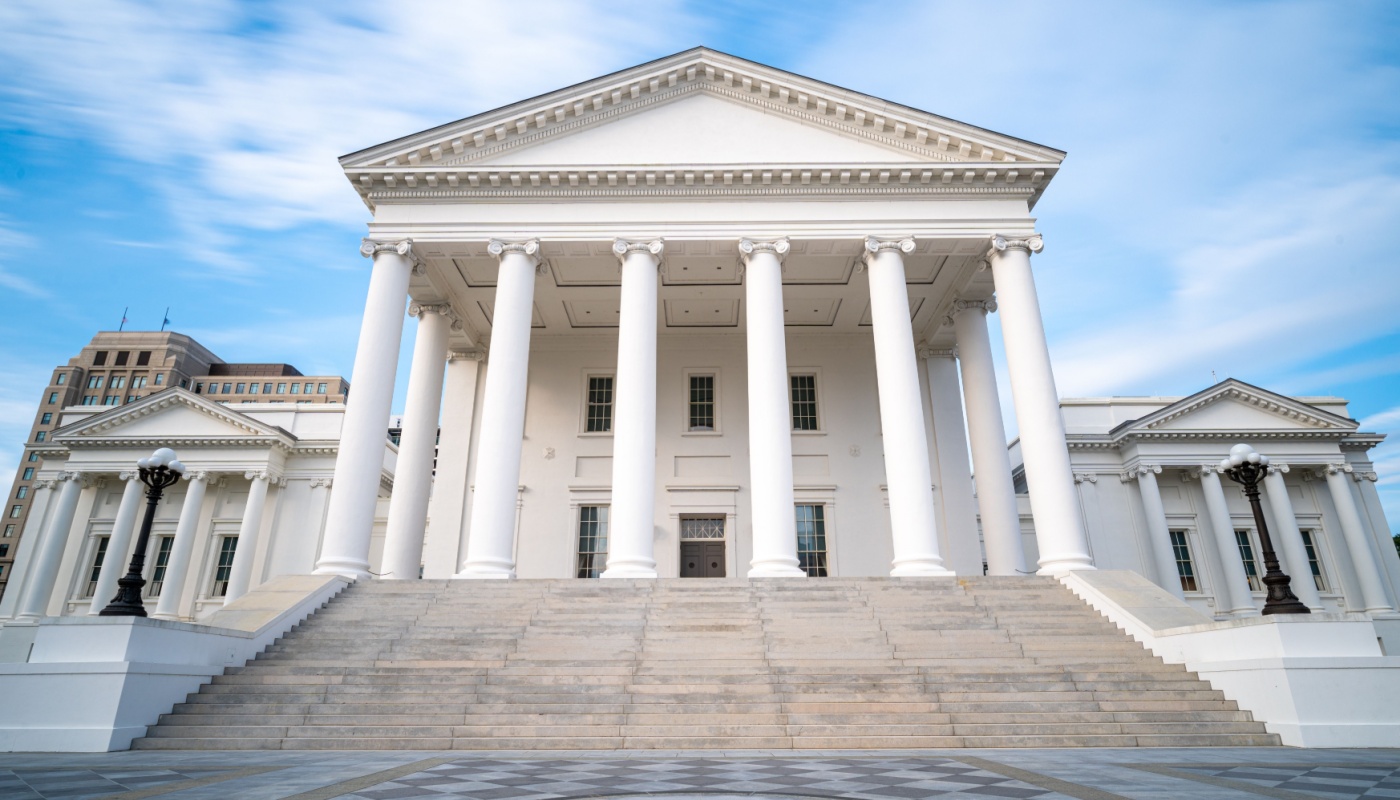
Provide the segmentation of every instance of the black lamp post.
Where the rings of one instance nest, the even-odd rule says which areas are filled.
[[[157,506],[165,489],[178,481],[185,472],[185,467],[176,457],[175,452],[168,448],[160,448],[149,457],[138,461],[139,477],[147,487],[147,505],[128,573],[118,580],[118,592],[111,602],[100,612],[100,616],[147,616],[141,596],[141,590],[147,582],[142,575],[145,564],[150,532]]]
[[[1230,456],[1220,462],[1220,470],[1234,481],[1241,484],[1250,503],[1254,519],[1260,534],[1266,572],[1263,581],[1267,588],[1267,597],[1262,615],[1287,614],[1307,614],[1311,611],[1291,592],[1290,577],[1282,571],[1275,553],[1263,514],[1259,496],[1258,482],[1267,474],[1268,457],[1260,454],[1247,444],[1238,444],[1231,448]]]

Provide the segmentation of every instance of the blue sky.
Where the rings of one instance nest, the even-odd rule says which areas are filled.
[[[1285,393],[1344,395],[1365,428],[1400,435],[1400,263],[1395,237],[1400,218],[1400,4],[1383,2],[792,2],[394,2],[67,2],[7,0],[0,16],[0,332],[11,345],[0,352],[0,483],[15,462],[49,371],[101,329],[114,329],[128,305],[131,328],[157,329],[168,305],[174,329],[191,334],[228,360],[292,362],[306,372],[349,374],[368,273],[356,249],[369,215],[336,167],[341,154],[700,44],[1068,151],[1064,168],[1036,210],[1048,247],[1034,262],[1061,394],[1190,394],[1228,375]],[[1400,529],[1399,441],[1375,452],[1392,527]]]

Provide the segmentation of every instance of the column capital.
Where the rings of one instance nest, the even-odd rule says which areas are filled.
[[[913,237],[901,237],[889,239],[884,239],[871,235],[865,237],[861,259],[862,265],[868,266],[870,259],[876,256],[882,251],[892,250],[906,255],[912,253],[916,246]]]
[[[214,476],[208,470],[193,470],[188,472],[184,475],[183,479],[192,482],[196,481],[207,482]]]
[[[1378,482],[1379,477],[1377,472],[1373,471],[1364,471],[1366,472],[1356,471],[1352,473],[1353,480],[1359,483],[1363,481]]]
[[[928,345],[923,345],[918,348],[917,352],[918,358],[926,360],[936,358],[950,358],[954,359],[958,357],[958,349],[956,345],[949,347],[935,347]]]
[[[1018,238],[1009,238],[999,234],[992,237],[987,255],[989,261],[993,256],[1008,250],[1023,250],[1029,254],[1040,253],[1044,248],[1042,235],[1037,233],[1026,237]]]
[[[659,269],[665,247],[664,240],[660,238],[642,241],[635,241],[618,238],[613,241],[612,252],[618,257],[620,264],[625,261],[629,254],[646,252],[654,256]]]
[[[249,470],[244,472],[244,479],[249,481],[260,480],[268,481],[270,483],[274,481],[274,477],[270,471],[266,470]]]
[[[1290,471],[1290,467],[1287,463],[1275,462],[1271,462],[1266,466],[1267,474],[1286,474]]]
[[[1081,484],[1087,482],[1096,485],[1098,478],[1097,474],[1091,473],[1077,472],[1072,474],[1075,484]]]
[[[540,255],[540,241],[536,237],[522,241],[512,242],[496,239],[489,240],[487,247],[488,253],[500,261],[508,254],[514,254],[526,257],[538,269],[542,263]]]
[[[330,489],[333,484],[333,477],[318,477],[316,478],[312,478],[309,482],[309,487],[313,489],[320,488]]]
[[[1162,473],[1163,469],[1159,464],[1138,464],[1137,466],[1126,471],[1120,475],[1120,480],[1125,483],[1137,479],[1142,476],[1149,474],[1158,475]]]
[[[412,240],[408,239],[392,242],[383,242],[364,238],[359,249],[363,257],[373,258],[382,253],[392,253],[400,256],[409,261],[415,274],[423,274],[425,270],[424,262],[414,249]]]
[[[57,488],[60,482],[58,479],[46,479],[37,481],[34,485],[36,491],[42,489],[51,491]]]
[[[954,299],[950,309],[950,314],[955,316],[957,314],[967,310],[980,310],[987,314],[994,313],[997,309],[997,304],[994,296],[981,299],[966,299],[959,297]]]
[[[464,324],[461,317],[452,307],[450,303],[430,304],[415,303],[410,304],[408,312],[409,316],[421,319],[424,315],[439,314],[448,318],[451,330],[460,331],[464,329]]]
[[[479,349],[472,349],[468,350],[449,350],[447,358],[449,362],[453,361],[464,360],[484,361],[486,357],[486,353]]]
[[[119,480],[126,482],[133,481],[139,481],[139,471],[135,470],[123,470],[118,473]]]
[[[784,237],[773,240],[754,240],[746,238],[741,238],[738,247],[745,266],[756,253],[768,253],[777,257],[780,263],[784,261],[791,248],[789,238]]]
[[[1321,478],[1336,474],[1350,474],[1354,472],[1353,468],[1350,464],[1342,463],[1331,463],[1320,466],[1316,471],[1317,476]]]

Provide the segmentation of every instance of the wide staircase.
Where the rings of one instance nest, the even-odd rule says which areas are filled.
[[[376,581],[356,583],[245,666],[230,668],[161,719],[135,749],[699,749],[1277,745],[1278,737],[1181,666],[1162,663],[1051,578],[584,581]]]

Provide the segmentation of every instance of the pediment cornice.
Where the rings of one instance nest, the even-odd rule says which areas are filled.
[[[931,194],[966,193],[1015,193],[1034,199],[1058,167],[1065,153],[704,48],[698,48],[344,156],[340,163],[367,204],[439,199],[569,197],[843,193],[834,187],[864,187],[846,194],[880,189]],[[698,94],[707,94],[890,150],[893,163],[850,165],[857,177],[842,179],[844,165],[818,164],[767,165],[770,172],[798,176],[764,180],[727,180],[723,173],[751,171],[758,165],[664,165],[654,168],[600,164],[586,167],[491,167],[480,162]]]
[[[52,439],[66,447],[164,446],[174,443],[204,446],[275,446],[289,451],[295,443],[295,438],[280,428],[268,425],[180,388],[172,387],[124,406],[120,406],[56,430]],[[140,419],[164,412],[175,407],[186,407],[231,427],[229,435],[203,435],[183,436],[176,434],[156,438],[119,435],[120,428]]]
[[[1322,410],[1297,400],[1233,379],[1228,379],[1218,384],[1138,419],[1122,424],[1111,433],[1116,435],[1141,434],[1158,431],[1165,426],[1188,416],[1208,406],[1227,400],[1258,408],[1282,419],[1314,429],[1341,433],[1355,431],[1358,427],[1355,421]],[[1173,431],[1181,434],[1187,431]]]

